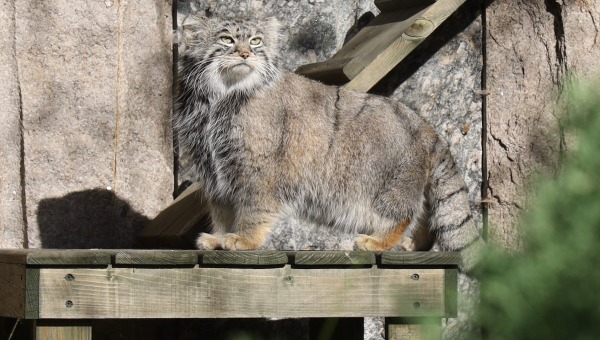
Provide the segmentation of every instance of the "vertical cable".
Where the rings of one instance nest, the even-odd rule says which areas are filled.
[[[127,5],[127,0],[117,0],[117,62],[116,75],[115,98],[115,103],[116,107],[115,114],[115,124],[113,142],[114,142],[113,159],[113,176],[111,186],[109,190],[116,192],[119,156],[119,127],[122,113],[121,106],[122,97],[121,96],[122,92],[123,68],[123,50],[124,42],[123,35],[125,10]]]
[[[175,104],[178,94],[177,85],[178,81],[177,80],[178,74],[177,70],[178,58],[178,43],[173,40],[172,49],[172,114],[174,116],[176,108]],[[173,198],[178,197],[178,184],[179,180],[178,176],[179,172],[179,145],[176,132],[172,127],[173,159]],[[177,0],[173,0],[172,5],[172,17],[173,39],[175,39],[175,33],[178,27],[177,18]],[[173,119],[170,120],[173,124]]]
[[[482,105],[482,130],[481,134],[482,154],[482,176],[481,195],[483,203],[482,206],[482,216],[483,224],[482,237],[486,242],[488,239],[488,229],[489,225],[488,210],[488,204],[486,201],[488,194],[488,185],[487,150],[487,67],[487,18],[486,14],[487,8],[487,0],[482,0],[481,16],[482,20],[482,62],[481,83]]]

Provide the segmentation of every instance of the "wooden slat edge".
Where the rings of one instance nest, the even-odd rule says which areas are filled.
[[[293,254],[293,264],[299,266],[341,266],[372,265],[376,264],[376,258],[374,253],[366,251],[299,251]]]
[[[277,251],[207,251],[202,254],[201,264],[205,265],[244,266],[273,266],[284,265],[288,263],[288,257],[285,252]]]
[[[111,264],[111,251],[105,250],[92,250],[70,249],[36,249],[28,252],[26,262],[29,265],[61,266],[64,265],[107,265]]]
[[[27,255],[33,250],[27,249],[0,249],[0,263],[17,264],[25,264],[27,261]]]
[[[385,252],[381,253],[381,265],[400,266],[408,265],[415,266],[458,266],[461,262],[460,252],[432,252],[422,251],[420,252]]]
[[[191,250],[121,250],[115,255],[114,264],[117,265],[136,265],[159,266],[165,266],[194,265],[198,264],[198,252]]]

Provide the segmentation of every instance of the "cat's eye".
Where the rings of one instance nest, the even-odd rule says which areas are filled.
[[[228,36],[224,36],[220,38],[221,42],[225,43],[226,44],[233,44],[233,38],[232,38]]]
[[[262,41],[262,39],[258,37],[256,37],[250,40],[250,44],[254,46],[260,45]]]

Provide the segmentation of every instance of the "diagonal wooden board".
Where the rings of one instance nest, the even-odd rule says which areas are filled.
[[[354,90],[365,92],[369,90],[396,66],[450,16],[455,11],[467,0],[440,0],[431,6],[399,37],[385,49],[368,65],[348,83],[345,86]]]
[[[374,2],[382,12],[345,45],[329,60],[299,67],[296,72],[309,78],[321,81],[328,84],[343,85],[356,91],[367,92],[407,56],[467,0],[412,1],[408,0],[379,0]]]
[[[383,12],[364,28],[330,59],[323,62],[302,66],[296,72],[305,76],[328,83],[342,85],[357,91],[367,92],[396,66],[467,0],[375,0],[375,5]],[[175,248],[188,248],[193,247],[195,237],[199,232],[208,230],[209,220],[206,203],[202,198],[201,189],[198,184],[193,184],[173,202],[156,216],[138,235],[139,241],[146,246],[156,248],[166,247]]]
[[[170,248],[190,248],[194,247],[194,240],[198,233],[207,229],[209,224],[208,207],[203,197],[201,187],[198,183],[194,183],[184,191],[168,206],[157,215],[137,236],[139,241],[144,245],[148,247],[157,248],[169,247]]]

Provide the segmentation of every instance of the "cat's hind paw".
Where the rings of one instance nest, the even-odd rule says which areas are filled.
[[[384,251],[388,249],[381,241],[369,235],[359,234],[355,239],[355,243],[354,247],[356,250],[375,251]]]
[[[210,250],[221,249],[223,248],[222,243],[221,237],[219,236],[214,235],[205,233],[201,233],[197,239],[196,240],[196,245],[199,250]]]
[[[405,236],[406,237],[403,237],[398,248],[398,250],[403,251],[416,251],[416,246],[414,241],[413,238]]]

